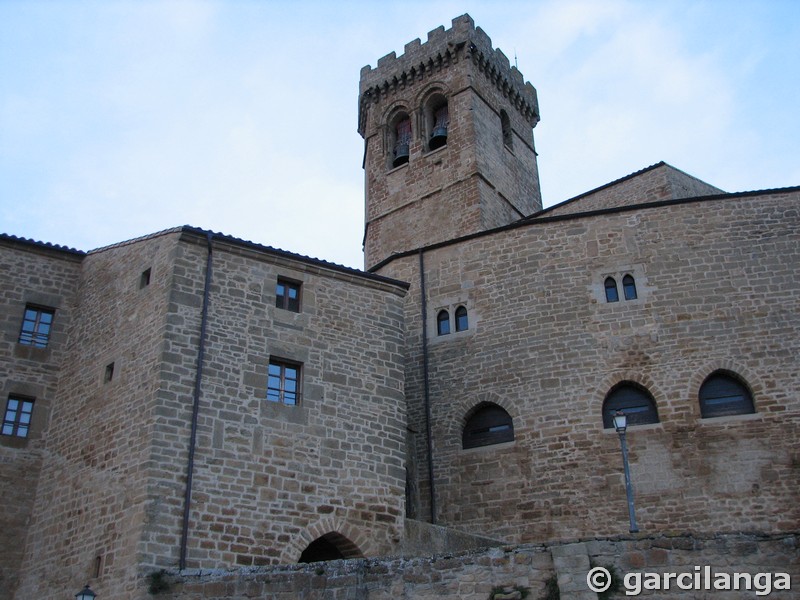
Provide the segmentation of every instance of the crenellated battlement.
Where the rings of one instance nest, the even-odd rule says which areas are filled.
[[[475,27],[473,20],[467,13],[452,20],[452,28],[447,30],[441,26],[429,32],[425,44],[418,38],[406,44],[402,56],[392,52],[379,59],[376,68],[366,65],[361,71],[359,95],[359,133],[365,136],[366,128],[367,108],[370,103],[378,104],[394,95],[398,90],[402,90],[428,79],[462,60],[468,60],[482,73],[506,96],[533,128],[539,120],[539,111],[536,90],[529,82],[525,82],[522,73],[514,66],[500,49],[494,49],[490,37],[479,27]]]

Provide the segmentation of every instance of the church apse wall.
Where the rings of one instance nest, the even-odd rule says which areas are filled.
[[[689,202],[655,209],[631,209],[589,218],[559,218],[498,232],[424,251],[427,306],[428,359],[437,523],[519,542],[619,534],[628,529],[619,440],[613,429],[603,427],[604,403],[614,391],[630,388],[652,401],[648,419],[627,429],[639,526],[642,531],[787,531],[797,524],[796,487],[798,458],[794,445],[800,418],[794,362],[798,350],[793,328],[798,305],[796,192]],[[382,268],[415,282],[407,297],[409,336],[407,390],[412,427],[424,436],[424,389],[421,372],[418,256],[407,256]],[[512,418],[513,438],[464,449],[464,436],[470,418],[480,406],[498,406]],[[720,399],[707,399],[710,415],[703,416],[699,396],[712,376],[737,383],[750,395],[754,408],[717,416],[710,407]],[[419,461],[420,512],[429,511],[427,471],[423,457]],[[450,318],[448,333],[440,335],[438,319],[444,310]],[[609,301],[605,284],[610,277],[617,283],[616,296]],[[469,319],[460,330],[455,311],[464,306]],[[622,286],[628,275],[634,280],[635,292]],[[419,442],[415,450],[425,457],[425,443]]]

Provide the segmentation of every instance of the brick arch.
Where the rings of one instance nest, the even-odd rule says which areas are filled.
[[[281,563],[296,563],[304,550],[313,542],[321,538],[326,537],[337,541],[337,546],[347,551],[342,551],[346,558],[369,556],[375,554],[372,542],[372,537],[363,525],[356,525],[345,515],[327,515],[318,519],[298,534],[284,547],[281,557]]]
[[[624,383],[633,383],[643,388],[652,396],[660,422],[663,422],[663,409],[666,405],[666,395],[651,376],[637,371],[629,370],[612,373],[604,378],[589,396],[591,404],[589,413],[592,417],[592,422],[601,429],[603,429],[603,418],[602,413],[603,405],[609,393],[617,386]]]
[[[413,105],[416,111],[421,111],[429,101],[432,95],[442,95],[449,101],[452,97],[452,91],[445,81],[439,80],[435,80],[427,83],[424,88],[417,93],[413,101]]]
[[[691,402],[691,414],[699,419],[701,415],[699,396],[700,388],[707,378],[714,373],[721,373],[732,376],[748,388],[752,397],[755,411],[759,412],[760,405],[759,400],[763,398],[765,387],[760,377],[746,366],[730,359],[706,361],[698,368],[694,372],[689,378],[686,393]]]
[[[469,418],[479,407],[489,404],[494,404],[504,409],[511,417],[515,424],[515,433],[517,430],[516,424],[519,417],[519,413],[516,406],[496,392],[490,391],[480,394],[479,398],[464,398],[453,404],[448,412],[446,416],[447,421],[446,440],[452,440],[457,439],[460,448],[462,433]]]

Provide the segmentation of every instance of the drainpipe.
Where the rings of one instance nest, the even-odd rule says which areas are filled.
[[[194,464],[202,375],[205,351],[205,343],[212,271],[212,243],[213,233],[207,232],[207,258],[204,285],[196,372],[194,388],[190,436],[187,469],[187,476],[185,492],[182,531],[180,547],[179,570],[186,570],[186,560],[192,489]]]
[[[424,256],[423,249],[419,249],[419,256],[422,330],[423,371],[424,389],[424,398],[427,453],[430,499],[430,522],[435,525],[437,512],[434,476],[432,435],[429,378],[429,361],[427,341],[428,334],[427,329],[427,305],[425,281]]]

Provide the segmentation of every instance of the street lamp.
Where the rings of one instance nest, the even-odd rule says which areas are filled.
[[[96,594],[91,590],[88,584],[80,592],[75,595],[76,600],[93,600],[96,598]]]
[[[636,522],[632,487],[630,473],[626,439],[627,417],[623,411],[617,410],[613,417],[613,422],[620,439],[623,461],[627,500],[630,523],[630,533],[638,533],[638,528]]]

